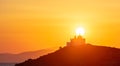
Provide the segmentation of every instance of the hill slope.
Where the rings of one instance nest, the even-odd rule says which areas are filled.
[[[22,53],[17,54],[3,53],[0,54],[0,63],[19,63],[26,60],[26,59],[33,58],[31,59],[38,58],[40,56],[50,53],[56,50],[54,49],[50,48],[52,49],[46,49],[35,51],[24,52]]]
[[[17,66],[120,66],[120,49],[113,48],[101,46],[97,46],[86,44],[87,45],[71,46],[67,46],[58,50],[55,52],[41,57],[37,59],[30,59],[22,63],[14,65]]]

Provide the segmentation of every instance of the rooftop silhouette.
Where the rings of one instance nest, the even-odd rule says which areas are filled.
[[[75,46],[82,45],[86,44],[85,40],[80,34],[79,36],[75,36],[73,39],[72,38],[70,42],[67,42],[67,46]]]

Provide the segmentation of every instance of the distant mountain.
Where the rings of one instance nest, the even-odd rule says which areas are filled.
[[[120,66],[120,49],[108,47],[100,46],[96,46],[88,44],[83,44],[85,45],[73,46],[67,46],[63,48],[61,48],[55,52],[53,53],[51,53],[47,55],[42,56],[37,59],[30,59],[25,61],[25,62],[18,64],[14,65],[17,66]]]
[[[34,59],[47,54],[52,52],[56,50],[52,48],[49,49],[44,49],[36,51],[25,52],[18,54],[2,53],[0,55],[0,63],[19,63],[25,61],[25,60],[30,58],[33,59]]]

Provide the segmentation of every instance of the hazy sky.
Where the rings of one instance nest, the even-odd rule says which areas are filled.
[[[86,29],[86,33],[84,37],[85,37],[88,43],[91,43],[97,45],[103,45],[108,46],[119,47],[120,48],[120,22],[120,1],[118,0],[0,0],[0,53],[7,52],[13,53],[17,53],[25,51],[31,51],[47,48],[66,45],[65,44],[66,42],[76,34],[74,32],[77,27],[80,26],[84,27]]]

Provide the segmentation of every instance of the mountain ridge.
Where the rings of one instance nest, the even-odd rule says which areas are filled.
[[[89,44],[84,44],[86,45],[72,46],[68,46],[61,48],[58,50],[54,52],[47,55],[42,56],[36,59],[29,59],[22,63],[17,64],[14,66],[120,66],[120,49],[114,48],[112,47],[98,46],[93,45]]]
[[[54,49],[55,48],[51,48],[49,49],[44,49],[33,51],[24,52],[16,54],[8,53],[0,53],[0,63],[19,63],[25,61],[27,59],[32,58],[33,59],[46,54],[52,52],[56,50],[56,48]]]

